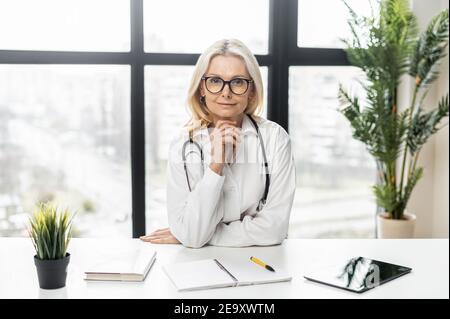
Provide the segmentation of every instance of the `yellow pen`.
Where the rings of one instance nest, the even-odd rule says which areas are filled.
[[[250,260],[263,267],[270,271],[275,272],[275,270],[270,266],[266,264],[260,260],[252,256],[251,258],[250,256]]]

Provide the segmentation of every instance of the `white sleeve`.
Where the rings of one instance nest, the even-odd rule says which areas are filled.
[[[209,241],[217,225],[223,217],[217,208],[218,203],[220,198],[225,177],[217,174],[207,167],[203,176],[193,176],[196,174],[191,174],[200,164],[192,164],[188,163],[188,169],[192,191],[189,191],[181,155],[182,146],[183,142],[178,141],[171,142],[168,164],[167,205],[169,226],[172,233],[184,246],[195,248],[201,247]]]
[[[291,148],[291,143],[288,134],[282,129],[279,139],[275,148],[270,186],[266,204],[261,211],[253,217],[248,215],[241,220],[228,223],[220,222],[217,227],[215,232],[209,243],[210,245],[240,247],[256,245],[261,246],[279,244],[287,237],[290,213],[292,206],[296,187],[295,166]]]

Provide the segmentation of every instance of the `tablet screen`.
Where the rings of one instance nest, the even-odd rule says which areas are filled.
[[[336,287],[360,293],[376,287],[384,283],[408,273],[412,270],[411,268],[371,259],[363,257],[357,257],[347,260],[339,265],[335,265],[328,267],[319,267],[304,276],[306,279]]]

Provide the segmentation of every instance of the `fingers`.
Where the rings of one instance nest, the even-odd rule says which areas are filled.
[[[213,141],[220,142],[221,140],[222,144],[225,139],[227,143],[228,143],[232,142],[230,138],[228,138],[228,136],[232,136],[235,140],[240,141],[241,131],[241,129],[239,128],[234,127],[230,126],[225,126],[219,129],[217,129],[214,133],[213,131],[212,137]]]
[[[223,122],[218,125],[215,126],[215,129],[220,130],[227,128],[236,129],[240,129],[240,127],[238,127],[236,122],[231,122],[230,121],[223,123]]]
[[[241,141],[241,128],[236,126],[238,122],[229,120],[220,120],[216,122],[215,127],[210,136],[212,144],[211,153],[213,163],[220,163],[222,164],[226,162],[225,155],[229,151],[226,151],[228,147],[233,147],[233,158],[238,145]]]
[[[234,161],[234,157],[239,144],[241,143],[241,138],[240,129],[233,128],[227,127],[222,127],[222,129],[215,134],[212,138],[212,146],[211,153],[214,163],[224,163],[227,161]],[[227,150],[231,150],[232,148],[233,159],[230,158],[226,159],[226,154],[232,154]]]
[[[232,127],[226,126],[228,127],[222,127],[219,131],[222,136],[224,136],[228,134],[235,134],[240,135],[242,131],[241,130],[240,128]]]
[[[156,240],[159,240],[164,238],[168,238],[170,236],[164,235],[150,235],[146,236],[142,236],[139,238],[143,241],[148,242],[152,242]]]
[[[240,143],[241,139],[240,133],[233,131],[228,131],[230,132],[225,132],[222,136],[222,144],[233,144]]]
[[[147,236],[143,236],[139,239],[145,242],[148,242],[156,244],[178,244],[180,243],[174,236],[170,234],[171,235],[161,235]]]
[[[154,239],[151,241],[149,242],[156,244],[177,244],[180,242],[177,240],[172,236],[169,237],[166,237]]]
[[[164,229],[159,229],[151,233],[151,235],[156,234],[163,234],[170,233],[170,229],[168,228],[162,228]]]
[[[166,236],[169,234],[165,232],[161,232],[157,233],[154,232],[148,235],[140,236],[140,239],[152,237],[157,236]]]
[[[140,236],[140,239],[143,239],[148,238],[154,236],[159,236],[171,234],[169,228],[162,228],[164,229],[159,229],[153,232],[149,235]]]
[[[218,120],[215,125],[217,129],[218,128],[221,128],[222,126],[226,126],[226,125],[234,127],[238,126],[237,125],[237,121],[227,120]]]
[[[239,131],[242,129],[238,127],[237,128],[237,123],[236,121],[224,120],[218,120],[216,124],[214,130],[215,131],[219,131],[221,132],[225,130],[235,130]]]
[[[166,239],[164,238],[156,238],[154,239],[150,239],[149,241],[150,243],[159,244],[164,244],[166,243]]]

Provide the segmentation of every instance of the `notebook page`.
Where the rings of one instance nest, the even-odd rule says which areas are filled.
[[[165,265],[163,268],[167,275],[172,281],[179,291],[186,290],[204,289],[211,288],[226,287],[235,285],[234,281],[226,272],[221,269],[213,259],[206,259],[208,260],[203,260]]]
[[[278,268],[273,265],[275,272],[270,271],[256,264],[248,259],[244,259],[240,260],[236,259],[222,259],[218,259],[224,267],[228,269],[228,270],[238,281],[238,285],[242,285],[259,284],[275,282],[288,281],[292,279],[292,278],[285,270]]]

